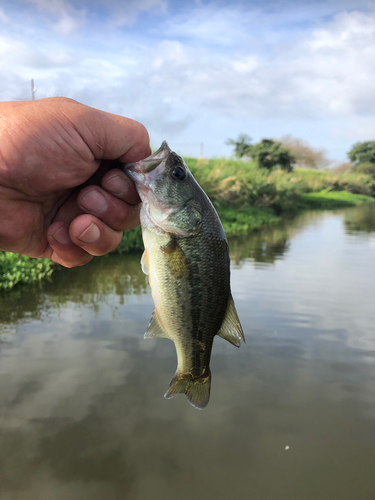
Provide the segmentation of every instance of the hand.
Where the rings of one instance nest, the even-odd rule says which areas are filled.
[[[93,256],[102,255],[114,249],[121,242],[122,230],[132,228],[139,224],[140,200],[133,183],[117,165],[117,161],[134,162],[150,155],[148,132],[139,122],[94,109],[67,98],[50,98],[35,101],[0,103],[0,249],[35,257],[47,257],[67,267],[79,266],[89,262]]]

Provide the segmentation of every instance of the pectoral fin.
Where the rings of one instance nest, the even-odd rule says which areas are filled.
[[[154,310],[152,314],[148,329],[144,336],[145,339],[150,338],[156,337],[169,338],[160,324],[160,323]]]
[[[226,312],[224,319],[218,334],[221,337],[237,347],[240,347],[240,341],[245,342],[244,334],[237,313],[232,296],[230,295]]]
[[[149,274],[146,255],[146,250],[145,250],[142,255],[141,260],[141,264],[142,270],[145,275],[147,275]]]

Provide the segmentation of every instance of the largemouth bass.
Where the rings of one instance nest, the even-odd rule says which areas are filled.
[[[126,173],[133,179],[142,201],[141,218],[142,233],[145,249],[141,262],[143,271],[148,275],[155,307],[145,338],[162,337],[171,339],[176,347],[178,362],[177,371],[165,395],[169,399],[180,393],[184,393],[195,408],[202,409],[207,405],[210,396],[211,374],[209,365],[214,337],[218,335],[238,347],[244,336],[230,290],[230,262],[227,240],[220,220],[211,202],[194,178],[184,161],[163,142],[159,150],[144,160],[123,166]]]

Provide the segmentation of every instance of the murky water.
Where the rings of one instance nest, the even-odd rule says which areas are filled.
[[[147,283],[139,265],[139,257],[100,259],[85,267],[56,274],[50,283],[2,297],[0,304],[0,500],[188,500],[195,499],[314,500],[374,500],[375,496],[375,206],[365,206],[344,211],[306,213],[284,226],[232,243],[232,290],[248,342],[239,350],[217,337],[213,349],[211,401],[205,411],[196,411],[182,395],[167,401],[162,397],[176,369],[176,356],[173,343],[165,339],[142,339],[153,308]]]

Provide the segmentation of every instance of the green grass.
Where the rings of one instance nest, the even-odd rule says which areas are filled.
[[[355,194],[345,191],[331,191],[323,190],[319,192],[301,194],[302,202],[308,208],[313,208],[326,209],[346,207],[359,205],[364,203],[375,202],[375,198],[364,195]]]
[[[264,210],[251,207],[250,207],[240,209],[222,208],[217,209],[227,237],[244,235],[267,226],[274,225],[280,223],[282,219],[278,216],[268,210]]]

